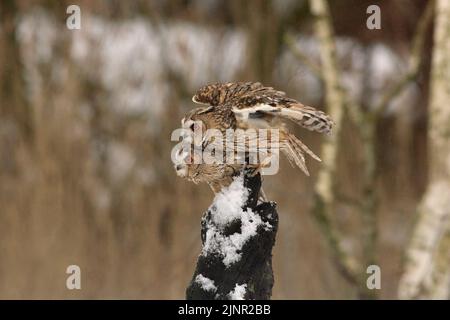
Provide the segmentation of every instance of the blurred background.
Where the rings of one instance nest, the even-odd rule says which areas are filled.
[[[186,112],[194,107],[191,97],[200,86],[218,81],[258,81],[284,91],[291,97],[322,110],[327,110],[325,87],[320,74],[321,48],[308,1],[296,0],[264,1],[187,0],[91,1],[6,1],[0,4],[0,298],[94,298],[183,299],[200,251],[200,218],[214,197],[207,185],[195,185],[177,177],[172,167],[170,135]],[[403,270],[405,252],[412,234],[416,209],[428,184],[427,123],[431,59],[433,46],[433,19],[424,28],[421,46],[421,62],[413,76],[371,119],[373,125],[371,175],[367,181],[367,142],[348,112],[343,115],[335,176],[336,199],[330,217],[332,223],[324,227],[313,213],[315,186],[322,165],[309,159],[310,178],[293,168],[283,158],[279,175],[265,177],[264,186],[268,198],[278,203],[280,226],[273,255],[275,280],[273,299],[353,299],[365,296],[358,289],[365,280],[365,262],[371,261],[381,267],[383,287],[371,296],[395,300]],[[340,0],[329,2],[340,82],[348,95],[368,115],[408,71],[414,40],[429,0],[374,1]],[[364,266],[359,284],[349,280],[336,262],[335,253],[326,235],[329,230],[338,230],[341,249]],[[73,264],[81,266],[82,290],[66,289],[66,267]],[[75,3],[81,8],[81,30],[70,30],[66,27],[67,7]],[[299,129],[295,133],[320,156],[324,137]],[[381,7],[381,29],[368,30],[366,8],[372,4]],[[367,223],[371,223],[369,233],[371,256],[366,258]]]

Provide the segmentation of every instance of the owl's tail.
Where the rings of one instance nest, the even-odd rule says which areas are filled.
[[[330,117],[323,112],[315,109],[315,108],[303,105],[299,103],[294,103],[286,107],[280,109],[280,116],[290,120],[311,131],[319,132],[320,133],[331,134],[333,123]]]
[[[306,164],[304,154],[305,152],[317,161],[321,161],[321,159],[315,154],[304,144],[294,135],[288,132],[283,132],[281,143],[281,150],[286,156],[292,166],[297,166],[309,177],[309,173]]]

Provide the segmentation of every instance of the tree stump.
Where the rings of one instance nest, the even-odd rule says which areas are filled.
[[[278,216],[275,203],[258,200],[261,187],[261,178],[259,174],[252,176],[246,172],[235,178],[233,183],[216,196],[212,204],[202,217],[201,226],[202,252],[199,256],[194,274],[186,292],[186,299],[191,300],[198,300],[213,299],[217,300],[236,299],[270,299],[274,280],[272,266],[272,249],[274,245],[278,226]]]

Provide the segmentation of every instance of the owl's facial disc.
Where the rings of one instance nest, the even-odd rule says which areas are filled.
[[[174,168],[178,176],[196,182],[195,175],[200,164],[194,160],[199,161],[196,156],[196,149],[198,153],[198,148],[203,149],[205,134],[207,127],[202,119],[203,115],[196,112],[188,115],[181,120],[181,126],[184,130],[181,137],[186,144],[190,145],[190,152],[187,150],[180,149],[176,155],[176,160],[174,164]]]

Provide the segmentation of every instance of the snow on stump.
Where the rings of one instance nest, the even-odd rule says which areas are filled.
[[[201,227],[202,250],[199,256],[193,277],[186,291],[186,299],[193,300],[215,299],[219,300],[228,299],[236,300],[243,299],[270,299],[274,280],[272,268],[272,251],[278,227],[278,216],[275,203],[258,201],[261,185],[261,178],[259,174],[252,177],[246,174],[242,174],[235,178],[232,184],[217,194],[212,204],[202,218]]]

